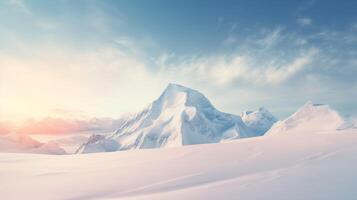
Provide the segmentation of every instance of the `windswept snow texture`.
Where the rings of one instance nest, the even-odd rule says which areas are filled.
[[[255,132],[260,135],[264,135],[272,126],[276,121],[277,123],[277,118],[270,113],[267,109],[263,108],[259,108],[259,110],[257,111],[247,111],[242,113],[241,116],[242,119],[245,124]]]
[[[321,133],[326,132],[333,130],[343,129],[346,124],[344,120],[335,110],[331,109],[328,105],[320,104],[313,104],[312,102],[308,102],[303,106],[299,110],[289,117],[283,121],[279,121],[273,125],[273,126],[267,133],[267,135],[271,135],[283,133],[313,133],[317,132]]]
[[[240,116],[224,113],[217,110],[215,108],[204,95],[197,91],[175,84],[169,84],[160,97],[144,110],[133,116],[126,121],[122,127],[113,134],[105,138],[106,140],[110,139],[118,142],[119,150],[154,148],[172,147],[196,144],[211,143],[217,143],[223,140],[251,137],[262,135],[250,128],[243,122]],[[88,148],[102,150],[106,150],[102,148],[97,148],[98,144],[91,145],[90,142],[83,146],[83,150],[78,150],[81,152],[93,152],[92,150],[88,151],[86,149]]]
[[[357,195],[357,129],[347,129],[346,130],[332,131],[328,134],[310,134],[308,138],[303,134],[281,134],[271,138],[267,136],[243,139],[224,143],[194,145],[175,148],[155,149],[149,149],[137,151],[123,151],[107,153],[65,155],[61,156],[52,155],[18,154],[0,153],[0,189],[1,199],[12,200],[62,200],[66,199],[77,200],[179,200],[183,199],[206,200],[214,200],[218,199],[231,200],[241,199],[248,200],[264,200],[268,199],[279,200],[339,200],[355,200]]]

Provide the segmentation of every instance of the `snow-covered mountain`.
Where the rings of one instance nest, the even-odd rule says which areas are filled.
[[[337,130],[343,128],[345,125],[345,121],[335,110],[331,109],[328,105],[320,104],[315,104],[309,101],[303,105],[300,109],[285,120],[276,122],[272,127],[265,135],[271,135],[283,133],[303,133],[320,132]]]
[[[146,148],[154,148],[169,147],[207,143],[215,143],[227,140],[257,136],[262,135],[264,131],[275,118],[266,110],[261,110],[245,117],[245,122],[243,122],[241,117],[236,115],[221,112],[216,109],[204,95],[197,91],[177,84],[169,84],[160,97],[142,111],[131,117],[125,122],[123,126],[114,133],[103,138],[97,139],[82,145],[78,152],[90,152],[94,149],[101,151],[112,151],[114,147],[112,141],[115,140],[119,144],[115,147],[119,150],[124,150]]]

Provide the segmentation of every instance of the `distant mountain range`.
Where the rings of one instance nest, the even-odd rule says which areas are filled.
[[[53,154],[105,152],[139,149],[175,147],[188,145],[212,143],[218,143],[237,139],[261,136],[265,135],[269,136],[298,133],[300,134],[323,133],[344,129],[357,128],[354,122],[347,121],[334,110],[327,105],[319,104],[308,102],[299,109],[293,114],[284,120],[279,121],[265,108],[260,108],[256,111],[246,111],[238,115],[231,114],[222,112],[216,109],[204,95],[198,91],[176,84],[169,84],[158,99],[153,102],[140,112],[120,118],[117,124],[117,130],[109,134],[93,134],[83,143],[81,142],[87,139],[83,136],[79,140],[75,138],[70,138],[64,141],[58,140],[46,143],[41,143],[25,135],[17,134],[2,135],[0,138],[0,152],[23,152]],[[71,146],[71,151],[66,153],[64,146]]]
[[[31,138],[30,136],[18,134],[9,134],[7,135],[1,135],[0,138],[0,152],[4,152],[25,153],[30,153],[51,154],[67,154],[66,151],[57,144],[53,142],[43,143],[37,141]]]

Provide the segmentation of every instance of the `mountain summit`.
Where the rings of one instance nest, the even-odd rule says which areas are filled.
[[[116,131],[112,134],[100,140],[95,140],[94,143],[87,143],[80,148],[78,152],[89,153],[94,149],[104,151],[109,151],[106,147],[108,142],[103,142],[109,139],[111,144],[114,139],[118,144],[118,150],[123,150],[147,148],[156,148],[169,147],[207,143],[215,143],[227,140],[257,136],[264,134],[265,132],[255,130],[246,125],[239,116],[218,111],[203,94],[195,90],[176,84],[170,84],[168,85],[159,98],[152,103],[144,110],[132,116]]]

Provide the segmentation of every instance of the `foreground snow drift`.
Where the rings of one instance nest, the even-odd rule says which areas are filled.
[[[226,143],[197,145],[174,148],[141,150],[105,153],[66,155],[59,156],[51,155],[18,154],[0,153],[0,189],[1,199],[11,200],[32,199],[77,199],[147,199],[151,200],[172,199],[267,199],[332,199],[356,200],[357,192],[355,188],[357,184],[357,129],[334,131],[327,134],[310,134],[307,139],[305,134],[283,134],[238,140]]]

